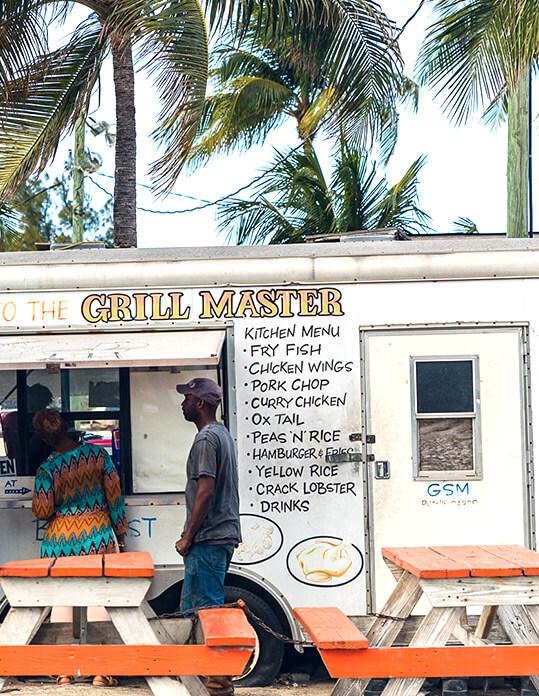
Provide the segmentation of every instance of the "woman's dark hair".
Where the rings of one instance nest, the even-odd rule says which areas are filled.
[[[48,444],[53,446],[58,443],[61,439],[68,431],[68,426],[57,409],[51,408],[44,408],[36,413],[33,419],[33,425],[38,435]]]

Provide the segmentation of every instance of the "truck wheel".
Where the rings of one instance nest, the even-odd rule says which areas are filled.
[[[257,643],[252,657],[243,674],[234,680],[237,686],[245,687],[266,686],[276,678],[280,670],[284,654],[284,643],[272,636],[250,619],[249,620],[257,635]],[[277,632],[282,633],[284,629],[271,606],[251,591],[231,586],[225,586],[225,603],[234,602],[241,598],[252,612],[271,628]]]

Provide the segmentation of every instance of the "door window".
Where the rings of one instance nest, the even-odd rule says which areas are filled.
[[[439,479],[473,477],[480,476],[479,402],[477,373],[478,357],[441,358],[415,357],[412,361],[412,381],[414,392],[413,428],[414,444],[414,477],[419,478],[430,478]]]

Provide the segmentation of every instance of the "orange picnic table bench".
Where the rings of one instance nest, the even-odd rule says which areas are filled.
[[[382,554],[397,583],[391,595],[365,635],[337,608],[296,608],[293,613],[309,632],[331,676],[339,678],[332,696],[361,696],[371,678],[389,678],[382,696],[417,696],[426,677],[525,676],[539,672],[539,553],[518,545],[481,545],[384,548]],[[392,647],[403,624],[423,595],[429,600],[431,608],[420,623],[407,647]],[[513,645],[492,645],[486,640],[497,617]],[[481,613],[475,632],[467,624],[467,607],[480,607]],[[445,647],[452,636],[463,646]],[[531,676],[534,686],[539,687],[539,677]]]
[[[142,605],[154,574],[153,560],[148,552],[129,553],[41,559],[9,562],[0,567],[0,583],[11,607],[0,629],[0,689],[4,684],[7,676],[59,674],[86,676],[101,674],[144,676],[155,696],[186,696],[190,694],[188,675],[233,675],[242,673],[251,655],[257,639],[242,610],[238,608],[201,609],[198,614],[205,641],[203,645],[161,645],[142,609]],[[53,606],[71,606],[75,607],[104,606],[125,645],[28,645]],[[184,676],[186,684],[171,677]]]

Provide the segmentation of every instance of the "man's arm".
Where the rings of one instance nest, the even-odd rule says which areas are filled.
[[[176,542],[175,546],[176,550],[180,555],[185,556],[188,552],[196,533],[204,521],[210,509],[213,497],[215,485],[215,480],[212,476],[202,475],[198,478],[197,485],[197,490],[194,501],[191,516],[187,528],[181,538]]]

